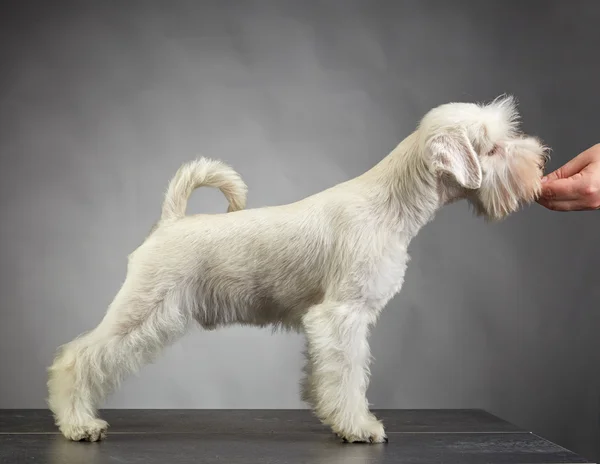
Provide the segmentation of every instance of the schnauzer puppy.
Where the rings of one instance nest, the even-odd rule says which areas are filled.
[[[498,221],[538,196],[548,149],[537,139],[519,132],[519,117],[513,97],[501,96],[489,104],[451,103],[434,108],[423,117],[415,131],[374,167],[362,175],[297,202],[280,206],[245,210],[247,187],[238,174],[224,163],[203,158],[183,165],[172,179],[165,196],[161,218],[144,242],[128,258],[127,276],[98,327],[61,347],[49,372],[49,405],[58,426],[67,439],[97,441],[105,436],[108,424],[96,416],[99,403],[125,376],[154,360],[164,347],[181,337],[195,321],[207,331],[235,323],[300,331],[306,335],[306,374],[302,387],[302,396],[318,418],[347,442],[387,442],[383,424],[370,412],[366,395],[369,379],[370,350],[367,336],[385,305],[401,289],[408,259],[407,247],[412,239],[443,205],[465,198],[477,215]],[[228,213],[185,216],[187,201],[193,190],[201,186],[218,187],[229,201]]]

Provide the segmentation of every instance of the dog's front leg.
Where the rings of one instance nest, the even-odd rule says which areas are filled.
[[[374,318],[371,312],[360,304],[331,302],[318,305],[310,309],[303,318],[303,327],[307,338],[308,374],[304,387],[310,391],[310,399],[316,414],[324,424],[329,425],[340,437],[349,442],[366,442],[379,443],[388,441],[383,426],[369,410],[366,395],[369,379],[369,370],[370,352],[368,342],[369,329]]]

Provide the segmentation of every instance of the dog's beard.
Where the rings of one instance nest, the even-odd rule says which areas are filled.
[[[548,157],[546,148],[533,138],[525,138],[505,142],[491,154],[481,158],[483,175],[481,188],[467,198],[473,207],[476,214],[482,216],[491,221],[499,221],[523,206],[532,202],[538,197],[541,191],[541,178],[543,174],[543,168]]]

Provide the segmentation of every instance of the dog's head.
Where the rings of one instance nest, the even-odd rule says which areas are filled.
[[[543,169],[548,157],[548,151],[538,139],[520,133],[518,127],[519,117],[514,99],[510,97],[499,97],[490,104],[484,105],[469,103],[448,103],[433,109],[426,114],[418,127],[419,146],[437,180],[442,200],[448,203],[465,197],[473,206],[476,213],[492,220],[498,220],[519,209],[521,205],[532,202],[540,194]]]

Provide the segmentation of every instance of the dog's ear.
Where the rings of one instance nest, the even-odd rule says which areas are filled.
[[[449,131],[431,138],[427,144],[427,148],[431,157],[431,161],[435,172],[449,174],[463,187],[469,189],[476,189],[481,186],[482,178],[482,169],[477,154],[464,131]]]

